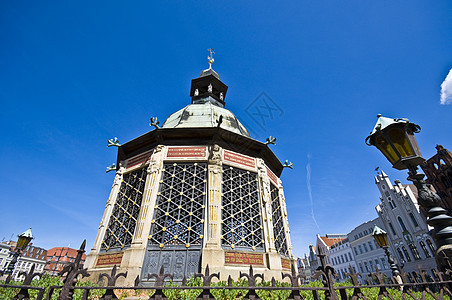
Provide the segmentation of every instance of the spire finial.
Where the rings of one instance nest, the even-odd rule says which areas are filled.
[[[207,58],[208,60],[209,65],[209,69],[211,69],[211,67],[214,61],[213,54],[215,54],[214,50],[212,49],[214,48],[209,48],[208,50],[210,54]]]

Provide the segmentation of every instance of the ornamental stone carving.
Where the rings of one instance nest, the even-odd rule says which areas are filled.
[[[222,161],[221,160],[221,154],[220,149],[222,148],[216,144],[214,144],[214,145],[210,147],[210,152],[208,161],[210,163],[208,164],[221,165]]]

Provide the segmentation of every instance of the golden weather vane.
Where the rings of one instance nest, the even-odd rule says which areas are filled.
[[[207,58],[208,60],[209,65],[209,69],[211,69],[211,67],[214,61],[213,54],[215,54],[214,50],[211,48],[209,49],[208,50],[210,54]]]

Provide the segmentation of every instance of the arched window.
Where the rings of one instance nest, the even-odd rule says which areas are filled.
[[[413,213],[409,213],[409,215],[415,227],[418,227],[419,226],[418,222],[417,222],[415,217],[414,217]]]
[[[405,261],[405,259],[402,252],[400,248],[397,248],[397,250],[399,257],[401,261]]]
[[[392,223],[389,222],[388,224],[390,228],[393,235],[396,236],[396,233],[394,228],[392,224]]]
[[[364,262],[364,264],[366,272],[370,272],[367,262]]]
[[[359,264],[359,268],[361,273],[364,273],[364,270],[361,263],[357,263]]]
[[[406,258],[406,261],[410,262],[411,260],[411,258],[406,248],[405,247],[404,245],[402,248],[404,254]]]
[[[430,258],[431,256],[424,242],[422,241],[421,240],[420,245],[421,247],[426,257],[426,258]]]
[[[420,260],[421,258],[418,251],[416,246],[414,244],[410,244],[409,246],[412,254],[415,260]]]
[[[435,247],[430,239],[429,239],[425,241],[427,242],[427,244],[430,249],[432,253],[435,253],[436,251]]]
[[[374,267],[373,262],[372,260],[369,261],[370,271],[374,271]]]
[[[407,231],[407,229],[403,221],[399,215],[397,218],[399,222],[402,229],[402,231]]]

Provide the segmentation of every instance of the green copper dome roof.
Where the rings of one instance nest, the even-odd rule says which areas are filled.
[[[223,129],[248,137],[251,137],[246,129],[238,120],[233,113],[226,109],[218,106],[209,101],[204,102],[206,103],[201,103],[191,104],[169,116],[162,126],[162,128],[190,128],[217,127],[221,115],[222,119],[220,126]]]

